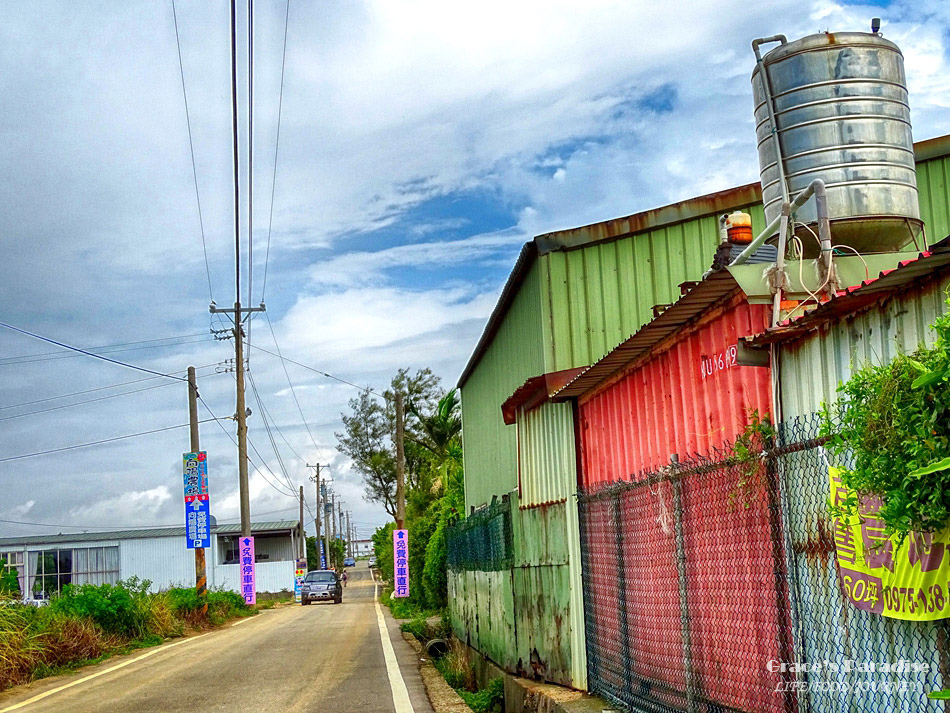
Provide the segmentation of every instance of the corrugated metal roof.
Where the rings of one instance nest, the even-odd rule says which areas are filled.
[[[696,285],[665,311],[580,374],[572,381],[553,395],[554,400],[562,400],[579,396],[592,389],[621,369],[679,330],[715,302],[736,290],[739,286],[728,271],[722,270],[714,273]]]
[[[515,423],[517,409],[523,406],[526,410],[530,410],[540,405],[584,370],[579,368],[548,373],[530,378],[511,395],[501,406],[503,418],[506,425],[511,425]]]
[[[902,288],[920,277],[929,276],[950,263],[950,236],[933,245],[930,250],[919,253],[918,257],[900,262],[895,268],[883,271],[876,277],[839,291],[831,298],[809,312],[790,320],[786,320],[758,335],[748,337],[743,340],[748,345],[753,347],[794,340],[828,322],[864,308]]]
[[[0,538],[0,547],[12,546],[59,544],[77,542],[174,537],[184,537],[185,527],[169,527],[171,528],[135,529],[103,532],[105,531],[66,534],[42,535]],[[255,523],[251,525],[254,534],[294,529],[300,525],[296,519]],[[239,534],[241,530],[240,523],[213,525],[212,532],[220,535]]]

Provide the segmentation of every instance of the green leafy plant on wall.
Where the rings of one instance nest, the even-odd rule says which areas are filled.
[[[760,414],[757,409],[750,409],[749,414],[749,421],[731,448],[731,457],[738,474],[738,479],[729,495],[730,506],[749,509],[766,487],[766,465],[763,458],[763,452],[772,445],[777,434],[768,414]]]
[[[939,531],[950,525],[950,337],[950,315],[942,315],[932,324],[937,337],[933,347],[919,349],[911,355],[900,355],[884,365],[868,365],[854,372],[849,380],[840,385],[838,402],[823,408],[822,435],[828,438],[827,448],[850,468],[842,473],[842,481],[850,493],[848,498],[831,510],[835,517],[857,516],[860,499],[870,496],[879,497],[882,503],[879,514],[888,534],[896,534],[902,541],[909,533]]]

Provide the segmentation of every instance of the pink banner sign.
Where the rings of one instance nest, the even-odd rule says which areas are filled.
[[[255,554],[254,537],[242,537],[239,541],[239,549],[240,585],[241,593],[245,601],[249,605],[256,605],[255,567]]]
[[[409,575],[408,552],[408,531],[404,529],[393,531],[394,559],[394,591],[392,596],[399,598],[405,598],[409,596]]]

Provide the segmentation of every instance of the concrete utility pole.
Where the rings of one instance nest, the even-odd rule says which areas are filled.
[[[397,529],[405,529],[405,458],[404,449],[404,414],[403,395],[399,391],[395,395],[396,421],[396,474],[397,478],[396,487],[396,521]]]
[[[198,394],[196,380],[196,368],[190,365],[187,370],[189,410],[190,438],[190,451],[195,454],[200,450],[197,401]],[[202,616],[207,616],[207,582],[205,548],[194,548],[196,582],[196,591],[200,604],[199,608]]]
[[[236,361],[237,391],[235,419],[237,423],[238,457],[241,522],[241,537],[251,536],[247,460],[247,436],[243,342],[242,311],[246,314],[265,311],[265,306],[262,302],[258,308],[250,307],[242,309],[240,300],[241,288],[240,253],[240,220],[241,208],[239,172],[238,101],[237,80],[236,19],[235,2],[232,0],[230,32],[231,39],[232,149],[234,204],[236,299],[233,309],[219,309],[213,301],[209,308],[211,313],[233,313],[233,318]],[[249,181],[248,204],[252,204],[251,187]],[[249,249],[251,244],[251,226],[249,221]],[[253,52],[249,49],[249,62]]]
[[[306,540],[304,522],[304,489],[302,485],[299,488],[299,520],[300,542],[299,551],[300,549],[300,559],[306,559]]]
[[[348,511],[346,514],[347,528],[347,548],[349,556],[352,557],[354,556],[353,550],[350,512]]]
[[[318,562],[320,559],[320,551],[323,546],[324,557],[328,551],[322,543],[321,526],[321,509],[320,474],[321,464],[318,463],[314,465],[307,464],[307,467],[314,469],[314,476],[311,477],[311,481],[315,483],[316,489],[316,509],[314,519],[318,557]]]
[[[330,494],[330,503],[329,520],[331,527],[331,540],[327,555],[330,569],[334,569],[336,564],[334,561],[335,557],[331,556],[331,552],[335,551],[335,543],[337,536],[337,530],[335,514],[335,494],[331,489]]]

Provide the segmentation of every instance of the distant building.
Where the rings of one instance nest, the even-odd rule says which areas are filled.
[[[0,538],[0,559],[5,560],[5,568],[15,570],[25,600],[43,600],[60,591],[67,584],[96,584],[113,583],[136,576],[141,580],[149,580],[153,591],[179,586],[195,586],[194,551],[187,549],[184,528],[166,528]],[[275,521],[252,524],[256,555],[256,583],[258,592],[293,591],[299,528],[298,521]],[[224,524],[212,526],[212,546],[206,550],[208,587],[240,591],[237,558],[240,524]]]
[[[358,557],[367,556],[373,554],[373,541],[369,539],[364,539],[362,540],[355,540],[353,541],[355,556]]]

